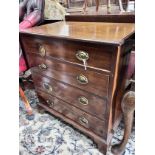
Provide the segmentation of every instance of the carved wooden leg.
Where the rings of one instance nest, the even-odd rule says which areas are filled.
[[[121,104],[123,113],[125,126],[123,139],[121,143],[113,146],[112,147],[111,151],[116,155],[120,155],[124,152],[126,144],[127,144],[128,140],[129,137],[131,132],[133,120],[133,118],[135,107],[135,93],[134,91],[131,91],[127,92],[124,96]]]
[[[33,113],[31,106],[22,88],[21,87],[20,85],[19,88],[19,92],[24,104],[26,111],[28,115],[32,115]]]
[[[119,0],[119,8],[121,12],[125,12],[123,8],[122,0]]]
[[[107,14],[110,14],[111,12],[111,0],[107,0]]]
[[[99,8],[99,0],[96,0],[96,12],[98,12]]]
[[[129,11],[129,0],[127,0],[127,5],[125,10],[128,11]]]
[[[95,139],[95,142],[97,145],[98,150],[102,153],[104,154],[102,155],[106,155],[108,147],[105,143],[100,140]]]
[[[88,2],[87,0],[84,0],[83,9],[83,10],[85,13],[87,8]]]
[[[105,149],[102,143],[98,143],[98,150],[102,153],[104,154],[102,155],[106,155],[107,153],[107,149]]]

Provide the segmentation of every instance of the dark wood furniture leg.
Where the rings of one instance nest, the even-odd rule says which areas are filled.
[[[128,91],[124,96],[121,104],[123,113],[124,121],[125,126],[123,139],[121,143],[119,144],[117,144],[113,146],[112,147],[111,151],[116,155],[120,155],[124,153],[125,147],[128,141],[128,139],[130,135],[132,127],[133,122],[133,118],[135,107],[135,92],[133,91]]]

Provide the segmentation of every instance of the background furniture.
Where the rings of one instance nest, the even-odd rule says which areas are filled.
[[[103,22],[118,23],[135,23],[135,15],[133,13],[129,14],[131,13],[126,14],[127,13],[123,14],[113,14],[97,15],[93,15],[87,14],[89,15],[76,14],[66,15],[65,18],[66,21],[70,21],[83,22]]]
[[[69,7],[80,7],[84,4],[84,0],[67,0],[68,6]],[[95,0],[89,0],[88,3],[88,5],[89,7],[94,6],[96,5]],[[100,4],[102,5],[106,5],[107,4],[107,0],[100,0]],[[118,5],[118,0],[111,0],[111,4],[116,5]],[[123,3],[126,4],[126,0],[122,0]]]
[[[128,63],[128,58],[133,44],[130,40],[134,34],[134,24],[125,23],[121,24],[109,23],[85,22],[56,22],[58,23],[49,24],[33,28],[20,32],[20,37],[23,49],[26,55],[29,67],[32,68],[32,75],[37,93],[40,100],[40,106],[60,118],[72,125],[93,139],[98,145],[99,150],[106,154],[108,148],[114,131],[115,131],[121,119],[122,112],[121,111],[121,101],[125,88],[125,84],[126,78],[125,74]]]

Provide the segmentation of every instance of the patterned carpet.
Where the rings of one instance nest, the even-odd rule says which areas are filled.
[[[34,112],[34,117],[31,121],[27,119],[25,111],[21,100],[20,99],[19,120],[19,124],[20,124],[19,128],[20,146],[19,154],[22,155],[103,155],[98,150],[93,142],[87,137],[81,133],[64,122],[47,113],[42,114],[38,112],[37,106],[38,100],[34,91],[32,90],[26,90],[25,92],[33,108]],[[128,142],[124,155],[134,155],[135,153],[135,135],[134,126],[132,132],[132,133]],[[112,140],[112,144],[120,143],[119,142],[123,136],[123,123],[121,123],[118,128],[117,132],[115,133],[113,138]],[[108,155],[112,155],[109,149]]]

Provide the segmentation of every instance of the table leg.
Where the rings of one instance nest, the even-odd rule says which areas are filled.
[[[123,154],[123,153],[125,149],[125,147],[128,141],[129,135],[130,137],[133,122],[133,118],[135,107],[135,93],[134,91],[131,91],[127,92],[124,96],[121,104],[123,113],[124,122],[125,126],[123,139],[121,143],[119,144],[114,145],[111,150],[115,155],[119,155]]]

